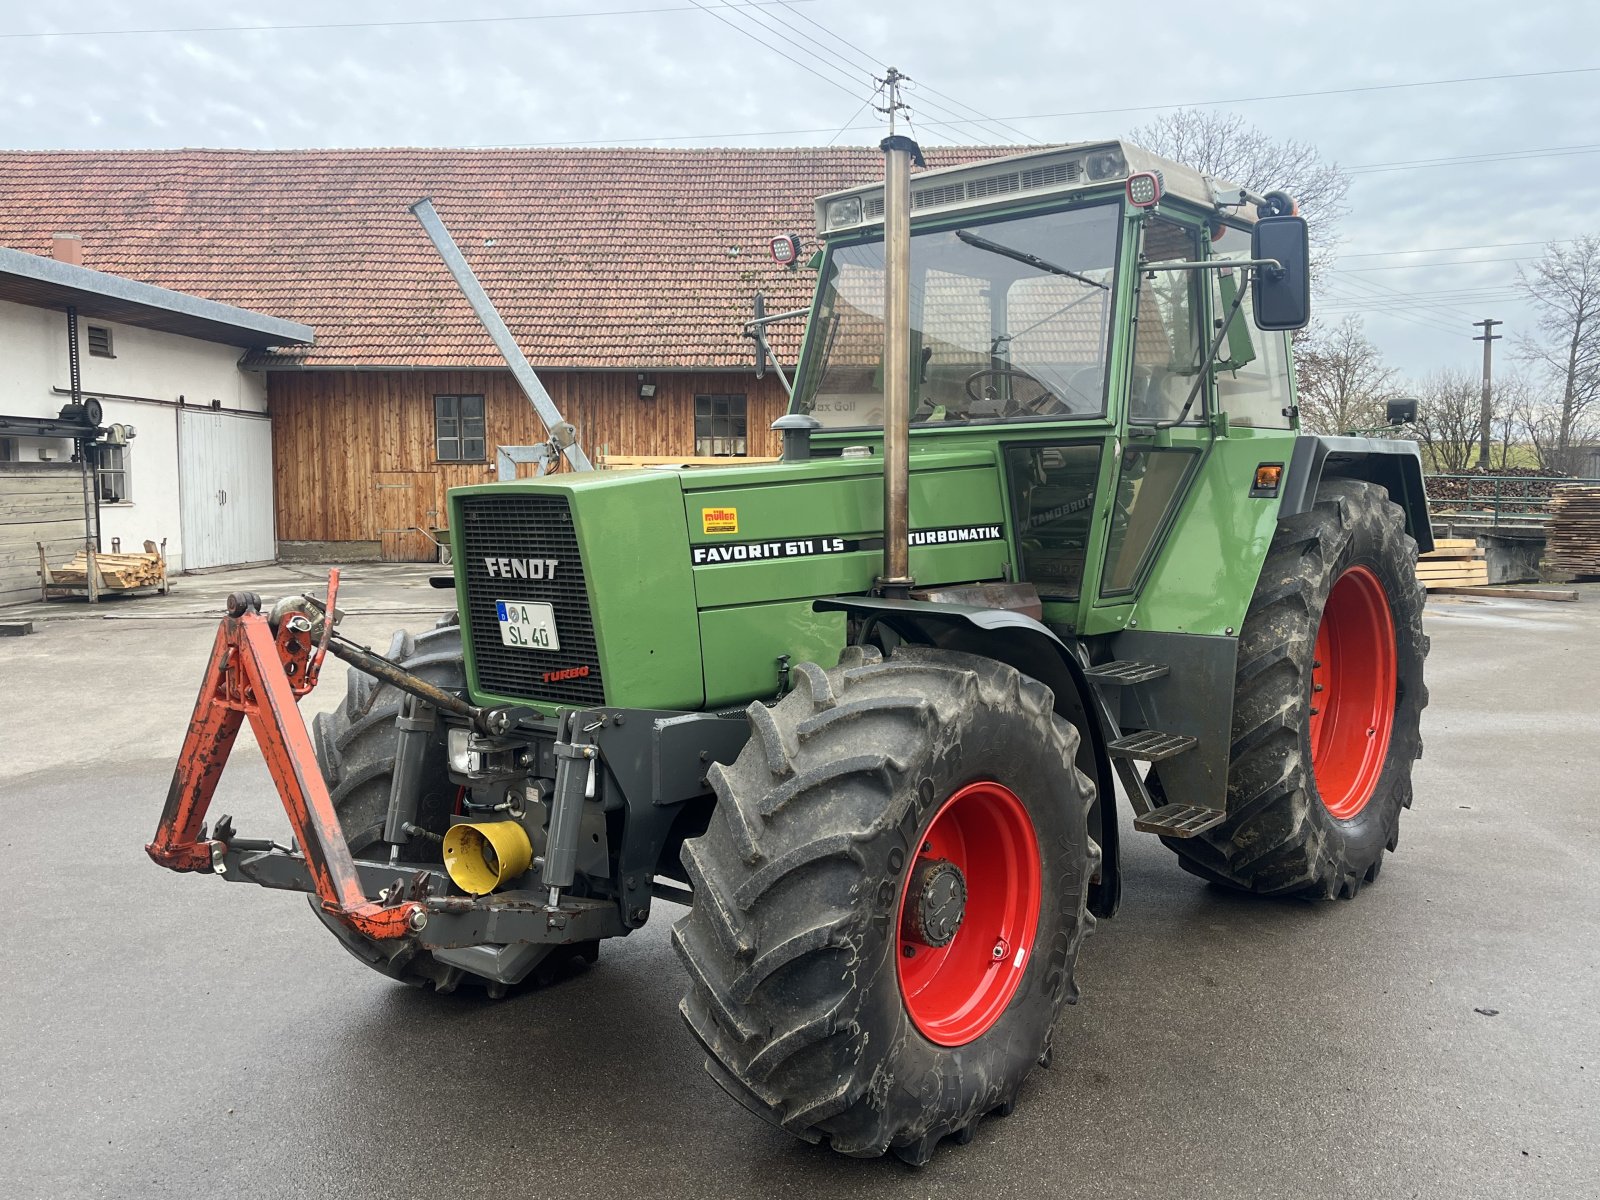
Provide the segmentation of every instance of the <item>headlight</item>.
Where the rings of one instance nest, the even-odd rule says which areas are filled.
[[[860,223],[862,219],[862,199],[858,196],[832,200],[825,208],[826,225],[829,230]]]
[[[476,772],[481,764],[481,757],[479,753],[471,749],[469,744],[472,734],[471,730],[463,728],[452,728],[447,731],[447,751],[450,767],[456,774],[469,775]]]
[[[1097,181],[1121,176],[1127,172],[1127,164],[1122,154],[1116,150],[1106,150],[1089,154],[1086,159],[1086,170],[1090,180]]]

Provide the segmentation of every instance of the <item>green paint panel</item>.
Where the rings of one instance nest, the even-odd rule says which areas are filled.
[[[1226,636],[1240,628],[1276,527],[1280,501],[1276,498],[1249,498],[1255,467],[1262,462],[1288,462],[1295,436],[1292,432],[1233,428],[1228,436],[1216,439],[1167,538],[1166,545],[1145,584],[1135,610],[1138,629]]]
[[[700,636],[704,651],[706,707],[724,706],[777,695],[779,687],[779,658],[788,654],[791,665],[808,660],[832,667],[845,643],[845,614],[812,612],[810,600],[715,609],[700,614]]]
[[[867,591],[881,568],[882,482],[878,460],[816,459],[790,468],[758,486],[707,487],[700,473],[691,480],[698,486],[684,495],[690,545],[705,554],[741,554],[743,561],[705,563],[694,568],[697,597],[703,609]],[[912,531],[998,525],[1004,535],[1007,524],[992,449],[973,454],[914,453],[910,486]],[[999,578],[1011,557],[1005,540],[980,540],[912,547],[910,566],[919,585]],[[865,543],[860,549],[821,553],[841,544]],[[736,531],[717,533],[706,530],[736,526]]]
[[[698,624],[678,476],[670,472],[588,472],[501,484],[477,485],[450,491],[452,536],[463,527],[456,510],[460,496],[510,490],[568,496],[586,576],[607,703],[641,707],[697,709],[704,703]],[[478,691],[470,638],[467,653],[468,677],[475,703],[526,703],[526,698],[495,696]],[[453,543],[457,588],[465,588],[463,557]],[[548,714],[560,706],[539,705]]]

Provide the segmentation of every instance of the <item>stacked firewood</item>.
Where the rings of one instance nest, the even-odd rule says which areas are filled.
[[[153,542],[145,542],[146,550],[142,553],[95,552],[94,558],[105,587],[116,589],[128,589],[162,585],[164,566],[161,555]],[[80,550],[77,555],[65,565],[51,569],[52,581],[59,584],[87,584],[88,560],[86,552]]]
[[[1546,566],[1555,571],[1575,576],[1600,575],[1600,485],[1562,485],[1555,489],[1551,507],[1551,518],[1547,535]]]

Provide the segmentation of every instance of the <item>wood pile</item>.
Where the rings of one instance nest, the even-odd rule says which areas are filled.
[[[1576,576],[1600,575],[1600,485],[1563,485],[1555,489],[1551,507],[1551,519],[1548,529],[1545,565],[1552,570]]]
[[[93,552],[93,561],[100,574],[95,587],[110,590],[129,590],[149,587],[166,588],[166,566],[162,552],[153,541],[146,541],[141,553]],[[62,566],[48,568],[48,586],[84,589],[89,585],[90,556],[85,548]]]
[[[1447,538],[1436,540],[1434,550],[1420,556],[1417,566],[1418,578],[1428,590],[1488,585],[1488,574],[1485,553],[1472,538]]]

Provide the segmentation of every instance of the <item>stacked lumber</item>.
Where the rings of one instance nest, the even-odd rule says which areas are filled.
[[[155,550],[153,543],[146,543],[151,548],[145,553],[95,553],[94,558],[105,588],[119,590],[163,586],[165,578],[165,566],[160,553]],[[77,555],[65,565],[51,569],[51,583],[63,585],[85,585],[88,580],[88,557],[84,551],[79,551]]]
[[[1547,537],[1546,565],[1553,570],[1576,576],[1600,574],[1600,485],[1562,485],[1555,489],[1551,505],[1551,517]]]
[[[1487,564],[1484,550],[1472,538],[1447,538],[1436,540],[1434,550],[1420,556],[1417,566],[1418,578],[1428,590],[1486,585],[1488,581]]]

